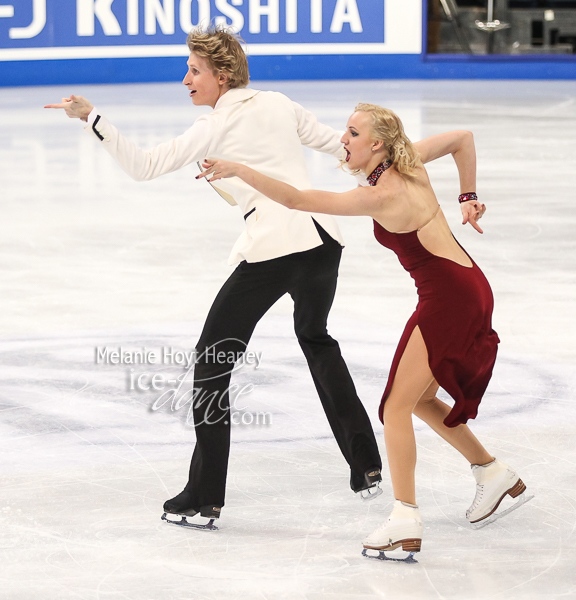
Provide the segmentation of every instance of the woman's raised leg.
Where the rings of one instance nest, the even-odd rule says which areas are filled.
[[[483,465],[495,460],[482,445],[472,432],[467,425],[462,424],[455,427],[447,427],[443,422],[451,410],[449,406],[437,398],[436,395],[439,385],[434,381],[419,400],[414,409],[414,414],[428,425],[439,435],[465,457],[472,464]]]

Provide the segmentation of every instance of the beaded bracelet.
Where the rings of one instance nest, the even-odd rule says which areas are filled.
[[[477,201],[478,199],[477,194],[474,192],[469,192],[467,193],[461,194],[458,199],[460,204],[461,203],[468,201]]]

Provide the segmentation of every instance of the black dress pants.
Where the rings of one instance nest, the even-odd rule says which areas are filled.
[[[228,393],[232,366],[227,359],[233,354],[239,358],[245,350],[257,323],[273,304],[287,292],[294,299],[294,322],[295,332],[308,364],[319,396],[338,445],[351,469],[351,485],[354,490],[362,487],[366,470],[376,467],[381,468],[381,461],[371,423],[358,397],[338,344],[327,332],[327,317],[333,302],[342,247],[316,224],[323,241],[322,245],[313,249],[266,261],[254,263],[242,262],[223,285],[210,310],[197,346],[197,361],[194,372],[194,399],[193,414],[197,439],[191,462],[187,490],[192,498],[194,510],[207,505],[223,506],[230,445],[230,410]]]

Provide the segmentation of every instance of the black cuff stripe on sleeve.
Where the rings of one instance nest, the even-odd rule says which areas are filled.
[[[244,215],[244,220],[248,220],[247,219],[250,215],[256,211],[256,208],[254,207],[248,212]]]
[[[92,126],[92,129],[96,136],[102,141],[104,140],[104,138],[101,134],[96,128],[96,126],[100,119],[100,115],[98,115],[95,120]]]

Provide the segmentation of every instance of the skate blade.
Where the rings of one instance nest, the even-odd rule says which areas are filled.
[[[202,530],[218,530],[218,527],[214,525],[214,519],[210,519],[208,523],[204,524],[197,524],[191,523],[187,521],[186,516],[182,516],[180,521],[176,521],[171,519],[167,517],[167,513],[164,513],[160,519],[170,524],[177,525],[177,526],[190,528]]]
[[[371,550],[364,548],[361,555],[367,558],[385,561],[401,562],[406,563],[418,564],[418,561],[414,559],[414,552],[408,552],[406,556],[402,557],[392,557],[386,555],[386,551],[382,550]],[[369,554],[369,552],[375,552],[378,554]]]
[[[528,502],[534,498],[534,495],[527,495],[525,491],[518,497],[517,502],[507,509],[499,513],[494,513],[485,519],[481,521],[471,524],[472,528],[476,530],[480,529],[489,525],[493,523],[499,519],[507,515],[521,507],[524,504]]]
[[[382,494],[383,490],[377,485],[371,488],[358,492],[362,501],[369,501],[373,500]]]

